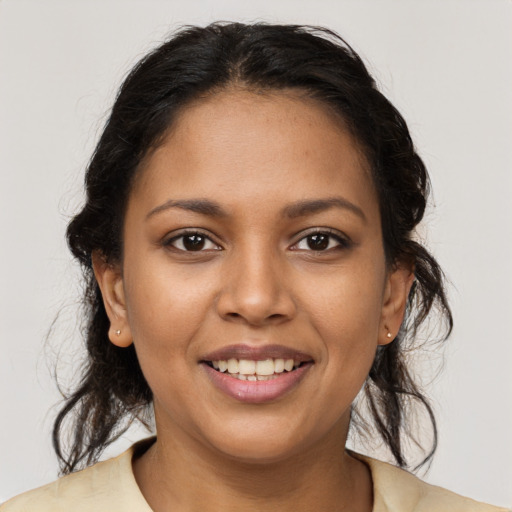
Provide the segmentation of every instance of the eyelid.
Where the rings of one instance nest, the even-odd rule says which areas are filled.
[[[223,250],[223,247],[216,241],[214,239],[211,234],[199,228],[187,228],[176,232],[170,233],[163,239],[162,244],[164,247],[168,247],[180,252],[187,253],[187,252],[194,253]],[[218,247],[215,249],[203,249],[196,251],[187,251],[176,247],[172,245],[173,242],[188,235],[200,235],[213,244]]]
[[[332,228],[324,227],[315,227],[307,230],[303,231],[296,235],[296,240],[290,248],[290,250],[303,250],[311,252],[327,252],[332,249],[341,248],[350,248],[353,244],[352,240],[347,235],[342,232]],[[339,246],[321,251],[316,251],[313,249],[299,249],[293,248],[296,246],[302,241],[308,237],[316,234],[325,234],[337,240]]]
[[[180,252],[200,253],[215,250],[223,250],[222,245],[216,241],[210,233],[200,228],[186,228],[169,234],[162,240],[162,245],[166,247],[171,247]],[[339,246],[321,251],[314,251],[314,249],[307,249],[308,252],[326,252],[333,249],[340,248],[349,248],[353,243],[351,239],[344,233],[335,229],[326,227],[315,227],[302,231],[294,236],[296,241],[290,246],[290,250],[306,250],[295,248],[298,244],[309,236],[317,234],[325,234],[337,240]],[[196,251],[187,251],[173,246],[172,243],[181,238],[188,235],[200,235],[217,247],[214,249],[203,249]]]

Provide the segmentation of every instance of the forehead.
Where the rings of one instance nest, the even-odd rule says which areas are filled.
[[[378,204],[365,157],[341,118],[321,102],[294,91],[259,93],[243,90],[230,90],[221,92],[195,102],[183,109],[159,146],[146,159],[135,182],[132,196],[142,196],[154,203],[166,201],[169,197],[190,198],[206,197],[214,194],[227,204],[235,198],[246,201],[247,205],[261,201],[281,203],[317,197],[348,195],[357,202]]]

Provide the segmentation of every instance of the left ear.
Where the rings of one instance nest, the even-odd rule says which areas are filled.
[[[381,320],[379,328],[378,345],[385,345],[393,341],[397,335],[404,318],[408,298],[411,287],[414,281],[414,274],[412,270],[408,265],[398,263],[389,271],[384,292]]]

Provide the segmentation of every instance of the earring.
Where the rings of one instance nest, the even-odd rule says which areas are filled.
[[[115,333],[118,337],[121,333],[121,330],[116,330]]]
[[[392,338],[392,335],[389,331],[386,336],[388,337],[386,338]]]

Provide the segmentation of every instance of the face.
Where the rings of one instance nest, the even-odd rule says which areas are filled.
[[[377,197],[362,154],[340,120],[319,103],[292,93],[259,94],[231,90],[194,104],[182,113],[159,148],[149,155],[136,180],[129,199],[124,228],[124,257],[119,267],[108,267],[95,258],[95,269],[111,322],[111,341],[123,347],[133,342],[144,374],[153,393],[158,435],[184,439],[240,460],[259,461],[277,460],[346,436],[351,403],[365,381],[378,345],[390,342],[400,327],[411,277],[405,269],[388,270],[385,262]]]

